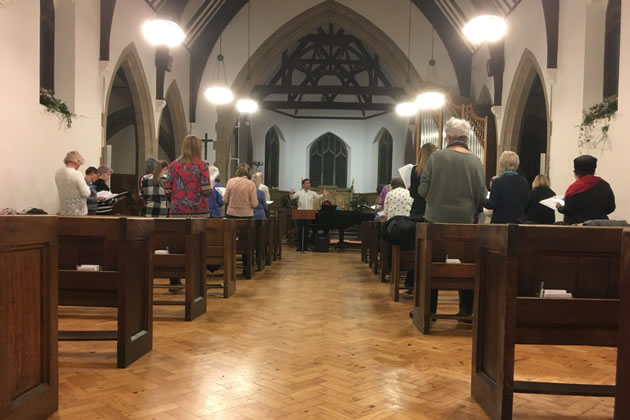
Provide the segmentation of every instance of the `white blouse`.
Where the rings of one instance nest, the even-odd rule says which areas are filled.
[[[72,168],[62,167],[55,173],[55,182],[57,186],[60,204],[59,211],[59,215],[72,216],[76,216],[87,215],[88,211],[87,206],[87,199],[90,195],[90,190],[81,172]]]

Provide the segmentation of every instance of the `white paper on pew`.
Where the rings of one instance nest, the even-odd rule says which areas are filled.
[[[563,199],[559,196],[555,196],[540,201],[539,203],[553,210],[556,210],[556,203],[560,203],[562,207],[565,204]]]
[[[224,196],[226,188],[224,187],[216,187],[216,190],[222,195],[220,196]]]
[[[156,255],[165,255],[169,254],[169,250],[163,249],[165,250],[159,249],[158,249],[154,251],[155,256]]]
[[[454,259],[446,258],[446,263],[449,264],[461,264],[461,260],[453,258]]]
[[[84,264],[80,265],[77,265],[76,268],[77,271],[94,271],[92,272],[100,271],[100,267],[99,265],[95,265]]]
[[[270,205],[274,203],[274,201],[266,201],[267,205]]]
[[[407,188],[408,189],[410,185],[411,177],[411,173],[413,169],[413,164],[408,164],[398,169],[398,171],[404,183],[406,189]]]
[[[544,289],[543,292],[543,298],[550,298],[565,299],[569,299],[573,298],[572,293],[565,291],[567,290],[559,289]]]

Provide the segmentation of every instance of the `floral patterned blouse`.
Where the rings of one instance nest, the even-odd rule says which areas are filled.
[[[170,191],[170,208],[169,217],[208,217],[209,213],[207,198],[211,193],[209,171],[206,163],[200,160],[196,160],[191,163],[185,163],[178,159],[170,164],[165,187],[168,196]]]

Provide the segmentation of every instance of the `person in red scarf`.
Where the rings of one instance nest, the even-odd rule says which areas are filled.
[[[564,214],[564,224],[577,224],[582,223],[588,220],[608,219],[608,215],[616,209],[614,194],[609,184],[601,178],[594,175],[597,164],[597,159],[589,155],[582,155],[574,159],[574,173],[576,177],[576,181],[570,185],[565,194],[563,206],[558,203],[557,208],[560,213]]]

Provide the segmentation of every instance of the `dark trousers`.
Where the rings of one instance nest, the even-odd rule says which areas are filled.
[[[473,314],[474,294],[474,290],[459,290],[459,313],[463,315],[469,316]],[[438,289],[431,289],[430,310],[431,313],[436,313],[437,309],[438,299]]]

